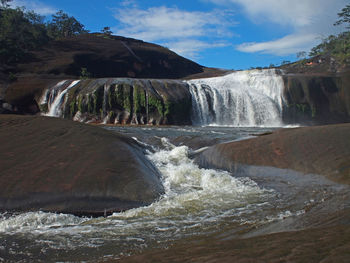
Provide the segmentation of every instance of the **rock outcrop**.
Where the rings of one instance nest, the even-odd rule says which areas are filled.
[[[49,88],[45,91],[43,96],[37,96],[37,100],[42,113],[46,113],[52,116],[68,118],[84,122],[95,122],[111,124],[191,124],[190,116],[191,108],[191,96],[187,84],[181,81],[171,80],[134,79],[119,78],[115,79],[99,79],[75,81],[63,81]]]
[[[216,145],[209,148],[196,157],[196,161],[203,167],[217,168],[231,171],[233,175],[243,173],[247,166],[254,166],[273,167],[285,169],[290,169],[304,173],[310,173],[323,175],[337,182],[350,184],[350,124],[339,124],[337,125],[332,125],[308,127],[292,129],[282,129],[270,134],[247,140],[242,141],[225,143]]]
[[[180,56],[165,47],[135,39],[118,36],[109,36],[98,34],[84,34],[50,42],[41,49],[33,51],[27,59],[18,64],[16,71],[16,75],[31,74],[38,76],[47,75],[56,75],[62,78],[76,78],[84,75],[88,75],[93,78],[116,77],[157,78],[181,78],[193,74],[197,74],[203,72],[204,67],[190,60]]]
[[[335,75],[336,74],[328,75],[296,74],[288,74],[283,76],[285,85],[285,90],[284,92],[286,100],[283,117],[285,123],[320,124],[338,123],[345,122],[350,122],[350,76],[348,71],[347,73]]]
[[[48,113],[50,106],[57,94],[68,87],[67,95],[62,98],[61,109],[61,117],[78,120],[114,124],[165,124],[186,125],[191,124],[192,99],[187,82],[180,80],[153,79],[118,78],[84,79],[72,87],[69,87],[73,82],[71,78],[64,82],[61,78],[43,77],[38,78],[24,77],[9,85],[3,99],[5,106],[11,105],[12,113],[27,114]],[[285,74],[281,73],[284,81],[284,98],[282,116],[284,124],[298,124],[315,125],[350,122],[350,74],[328,75],[294,74]],[[46,99],[42,99],[47,89]],[[4,113],[9,112],[4,109]]]
[[[23,211],[38,210],[69,213],[80,215],[98,216],[149,204],[155,201],[163,192],[163,188],[158,171],[144,155],[143,150],[133,139],[96,127],[57,118],[17,116],[13,115],[0,115],[0,136],[1,140],[0,155],[0,211]]]

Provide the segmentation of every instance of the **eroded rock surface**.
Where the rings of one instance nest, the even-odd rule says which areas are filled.
[[[290,169],[304,173],[310,173],[323,175],[334,181],[350,184],[350,124],[340,124],[338,125],[332,125],[307,127],[292,129],[282,129],[270,134],[247,140],[242,141],[225,143],[213,146],[204,151],[197,157],[197,161],[201,166],[208,167],[213,167],[228,170],[234,173],[239,173],[242,168],[247,165],[264,166],[275,167],[285,169]]]
[[[149,204],[155,200],[163,193],[163,189],[158,171],[148,159],[144,156],[142,148],[135,143],[133,139],[95,127],[57,118],[17,116],[13,115],[0,115],[0,138],[1,142],[0,153],[0,211],[21,211],[38,210],[71,213],[79,215],[101,215],[115,211],[124,210]]]

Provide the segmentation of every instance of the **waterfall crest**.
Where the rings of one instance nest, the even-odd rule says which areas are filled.
[[[40,104],[47,104],[47,108],[48,112],[45,114],[46,116],[57,117],[62,117],[64,108],[66,103],[66,95],[69,90],[81,81],[79,80],[70,81],[66,80],[63,80],[58,83],[53,87],[52,88],[47,90],[41,100]]]
[[[217,125],[240,126],[282,126],[283,93],[284,84],[281,76],[273,69],[259,70],[242,71],[236,72],[220,77],[192,80],[186,82],[190,85],[190,90],[192,97],[192,123],[198,125]]]

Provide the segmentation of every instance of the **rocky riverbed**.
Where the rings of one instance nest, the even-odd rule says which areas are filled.
[[[349,124],[284,129],[219,127],[119,126],[98,127],[55,118],[26,116],[2,115],[0,119],[1,147],[1,198],[2,212],[0,216],[1,259],[11,262],[35,260],[39,261],[184,262],[278,262],[282,261],[303,262],[346,262],[349,258],[350,205],[349,166]],[[101,217],[106,213],[119,212],[105,218]],[[101,216],[94,219],[80,215]],[[198,149],[206,145],[211,147],[205,149]]]

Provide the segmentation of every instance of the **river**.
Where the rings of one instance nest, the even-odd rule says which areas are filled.
[[[107,217],[95,218],[77,217],[72,215],[41,212],[33,212],[14,214],[5,213],[0,215],[0,262],[70,262],[74,261],[95,262],[133,254],[143,250],[158,247],[165,247],[177,240],[183,240],[190,237],[203,236],[215,233],[227,233],[231,236],[241,236],[255,229],[261,229],[272,224],[279,224],[281,228],[302,227],[303,218],[310,209],[317,211],[340,210],[345,196],[349,201],[349,189],[344,186],[333,183],[315,175],[301,176],[296,173],[273,168],[262,171],[261,176],[240,175],[239,177],[224,171],[204,169],[197,166],[192,158],[205,146],[221,142],[246,139],[258,134],[271,132],[275,128],[240,128],[212,126],[202,127],[189,126],[185,127],[119,126],[106,126],[107,129],[125,134],[132,137],[145,147],[146,155],[161,172],[165,193],[158,201],[148,206],[130,210]],[[334,200],[340,193],[344,193],[341,201]],[[293,219],[292,225],[288,219]],[[283,226],[282,222],[289,222]]]

